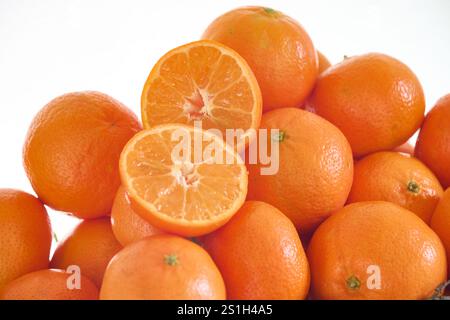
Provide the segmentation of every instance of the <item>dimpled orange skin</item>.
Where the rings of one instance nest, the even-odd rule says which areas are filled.
[[[450,258],[450,187],[444,193],[444,194],[437,206],[435,211],[433,214],[431,221],[431,227],[437,234],[440,238],[443,244],[446,249],[447,257]],[[448,264],[448,274],[450,277],[450,264]]]
[[[450,187],[450,94],[440,99],[433,108],[427,115],[419,134],[415,150],[415,156],[422,160],[437,176],[444,188]]]
[[[155,235],[135,242],[124,248],[113,258],[106,271],[100,294],[100,299],[105,300],[136,300],[204,300],[215,299],[222,300],[226,298],[225,286],[221,275],[214,262],[205,250],[193,242],[177,236],[169,235]]]
[[[317,51],[318,60],[319,68],[319,74],[323,73],[326,70],[330,67],[331,67],[331,64],[329,60],[319,51]]]
[[[392,202],[405,208],[415,213],[428,224],[439,200],[444,192],[438,180],[432,172],[421,162],[415,158],[395,152],[378,152],[365,157],[360,160],[355,164],[353,185],[349,196],[348,203],[367,201],[385,201]]]
[[[344,59],[344,61],[326,70],[318,79],[307,110],[314,112],[328,120],[340,128],[349,141],[355,157],[360,157],[377,151],[390,150],[407,141],[420,126],[424,118],[425,104],[424,94],[420,83],[412,71],[405,65],[399,61],[389,56],[377,53],[372,53]]]
[[[315,299],[425,299],[431,296],[435,288],[446,279],[446,259],[444,247],[438,237],[421,219],[411,212],[392,203],[379,201],[370,201],[351,204],[336,212],[318,228],[312,239],[307,252],[311,268],[312,284],[312,294]],[[370,275],[379,276],[380,282],[380,289],[376,289],[370,285],[376,285]],[[379,266],[379,273],[374,273],[368,266]]]
[[[308,293],[310,278],[308,262],[297,232],[291,221],[280,211],[274,207],[263,202],[253,201],[247,201],[233,218],[222,228],[202,238],[201,242],[217,264],[226,284],[228,299],[250,300],[255,299],[304,299]]]
[[[0,288],[10,281],[27,273],[48,267],[51,242],[52,242],[52,235],[50,223],[46,210],[42,203],[33,196],[22,191],[11,189],[0,189]]]
[[[268,165],[254,164],[248,164],[249,176],[249,183],[248,200],[258,200],[266,202],[275,206],[290,218],[302,236],[307,236],[331,213],[343,207],[350,191],[353,177],[353,161],[351,149],[345,137],[336,127],[326,120],[312,113],[294,108],[283,108],[266,113],[262,116],[261,129],[268,129],[269,140],[273,138],[270,129],[278,129],[285,135],[279,146],[279,168],[275,174],[261,175],[261,169]],[[267,142],[269,150],[273,140]],[[245,159],[249,163],[249,156]]]
[[[67,288],[67,280],[72,274],[67,273],[62,270],[50,269],[44,269],[27,274],[11,282],[0,291],[0,300],[98,300],[98,290],[91,280],[81,275],[80,284],[81,285],[80,289],[75,289],[71,290]]]
[[[284,107],[297,107],[301,106],[312,90],[318,74],[318,64],[316,52],[309,36],[298,22],[278,11],[269,8],[255,7],[243,7],[232,10],[219,17],[209,25],[201,38],[218,41],[230,47],[236,51],[248,62],[258,81],[263,97],[264,111]]]
[[[122,247],[113,234],[111,227],[110,218],[102,218],[82,221],[72,232],[66,239],[59,243],[50,263],[51,268],[65,269],[71,265],[76,265],[80,267],[81,273],[89,278],[100,288],[105,270],[110,260]]]
[[[125,189],[122,185],[117,192],[111,213],[112,230],[117,240],[124,246],[148,236],[164,233],[163,231],[155,227],[135,213],[131,206],[130,200],[129,200]]]
[[[37,195],[44,203],[57,210],[69,212],[80,218],[94,218],[109,214],[115,194],[120,184],[118,165],[120,153],[125,144],[141,127],[135,115],[120,102],[102,93],[90,91],[65,94],[51,101],[36,115],[30,126],[24,147],[24,166],[28,177]]]

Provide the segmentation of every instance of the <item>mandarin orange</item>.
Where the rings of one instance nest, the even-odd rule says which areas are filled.
[[[102,93],[89,91],[65,94],[51,101],[37,114],[30,125],[23,151],[24,166],[29,179],[38,196],[44,203],[57,210],[68,212],[80,218],[95,218],[109,214],[111,209],[115,194],[120,184],[118,168],[118,162],[121,150],[127,141],[140,129],[140,124],[134,114],[122,104],[116,100]]]
[[[295,20],[279,11],[269,8],[253,6],[234,9],[222,15],[212,22],[203,34],[203,38],[218,41],[234,49],[248,62],[258,81],[263,96],[264,111],[284,107],[298,107],[302,105],[312,90],[318,74],[318,64],[317,55],[310,37],[301,25]]]
[[[450,187],[450,94],[440,99],[427,115],[419,134],[415,149],[415,156],[424,162],[437,176],[444,188]]]
[[[235,216],[225,226],[214,232],[203,237],[201,241],[216,263],[224,279],[227,290],[228,299],[304,299],[308,292],[310,279],[308,262],[295,227],[289,219],[280,211],[274,207],[263,202],[253,201],[247,201]]]
[[[348,199],[348,203],[367,201],[385,201],[392,202],[405,208],[415,213],[428,224],[439,200],[442,196],[443,190],[436,176],[419,160],[410,156],[395,152],[379,152],[367,156],[361,159],[355,164],[353,185]]]
[[[261,170],[267,166],[260,161],[253,165],[249,156],[247,158],[249,173],[249,190],[248,199],[264,201],[275,206],[290,218],[303,235],[307,236],[331,213],[343,207],[349,194],[353,178],[353,159],[350,145],[340,130],[328,121],[312,113],[297,108],[281,108],[264,114],[261,123],[261,129],[268,129],[267,146],[273,148],[278,146],[279,152],[271,157],[274,164],[278,164],[277,171],[275,165],[273,172],[266,173]],[[274,129],[280,130],[275,133]]]
[[[360,157],[376,151],[390,150],[407,141],[420,126],[424,118],[425,104],[424,94],[420,83],[415,74],[403,63],[387,55],[376,53],[372,53],[358,56],[350,57],[328,69],[319,77],[306,110],[312,111],[333,123],[342,131],[349,141],[355,156]]]
[[[373,201],[351,204],[336,212],[318,228],[311,241],[307,252],[311,268],[313,298],[320,299],[424,299],[431,297],[435,288],[446,280],[447,270],[445,250],[438,236],[418,217],[408,210],[389,202]]]
[[[13,189],[0,189],[0,288],[9,282],[27,273],[48,267],[50,250],[52,239],[52,233],[49,218],[46,210],[42,203],[33,196],[25,192]]]
[[[131,204],[125,189],[122,185],[117,192],[112,208],[111,215],[112,231],[119,242],[124,246],[148,236],[164,233],[163,231],[158,229],[142,218],[131,208]]]
[[[112,258],[122,247],[115,237],[112,231],[110,219],[107,217],[81,221],[75,228],[64,240],[59,243],[49,265],[53,268],[64,269],[71,265],[76,265],[80,268],[81,274],[89,278],[100,288],[105,270],[109,262]]]
[[[62,270],[50,269],[45,269],[26,274],[11,282],[0,291],[0,300],[97,300],[99,292],[97,288],[91,280],[81,275],[79,280],[80,288],[69,288],[68,285],[69,278],[71,275]]]
[[[128,245],[115,256],[107,268],[99,297],[104,300],[126,299],[173,300],[225,299],[226,295],[222,276],[211,258],[205,250],[191,241],[172,235],[154,235]]]

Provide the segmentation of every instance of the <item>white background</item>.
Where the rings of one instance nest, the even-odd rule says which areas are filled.
[[[171,48],[198,39],[211,21],[219,15],[238,6],[253,4],[271,7],[280,10],[298,20],[310,34],[317,48],[321,51],[334,63],[339,62],[344,55],[351,55],[375,51],[392,55],[409,65],[418,76],[425,90],[428,110],[439,97],[450,92],[450,0],[411,1],[403,0],[380,0],[266,1],[252,2],[235,0],[229,1],[206,0],[174,1],[165,0],[157,1],[118,1],[94,0],[88,1],[26,0],[0,0],[0,187],[18,188],[28,192],[32,191],[22,167],[22,146],[27,129],[35,113],[51,99],[66,92],[90,89],[105,92],[121,101],[138,114],[141,89],[151,68],[158,58]],[[75,219],[50,210],[53,226],[60,239],[74,226]]]

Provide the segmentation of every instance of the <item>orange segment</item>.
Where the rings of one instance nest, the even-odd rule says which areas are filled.
[[[166,124],[142,131],[134,136],[125,147],[120,157],[120,171],[122,182],[126,189],[130,198],[132,207],[140,216],[158,228],[184,236],[196,236],[208,233],[218,228],[224,224],[234,215],[244,202],[247,192],[247,170],[242,160],[233,148],[225,143],[221,138],[209,132],[190,126],[179,124]]]
[[[248,65],[242,57],[231,49],[219,43],[208,40],[203,40],[187,44],[174,49],[163,56],[153,68],[145,84],[142,95],[141,102],[142,119],[145,128],[150,128],[156,125],[168,123],[179,123],[193,125],[194,121],[201,121],[203,129],[219,128],[225,138],[225,129],[242,129],[245,133],[237,142],[239,147],[245,145],[251,135],[250,129],[258,129],[262,112],[262,102],[261,93],[256,78]]]

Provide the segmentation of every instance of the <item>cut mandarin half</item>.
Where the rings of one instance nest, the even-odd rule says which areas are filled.
[[[217,42],[208,40],[203,40],[190,43],[171,50],[160,59],[153,68],[145,84],[141,99],[141,109],[144,128],[150,128],[156,125],[168,123],[178,123],[192,125],[197,121],[201,121],[202,129],[219,129],[225,138],[225,129],[239,129],[241,134],[236,140],[228,141],[236,144],[239,149],[249,143],[253,136],[251,132],[259,127],[262,111],[262,97],[256,78],[245,60],[237,53],[231,49]]]
[[[218,136],[205,130],[181,124],[165,124],[142,131],[134,136],[125,147],[120,157],[120,171],[122,182],[128,193],[133,210],[153,225],[163,230],[184,236],[199,236],[213,231],[223,225],[234,215],[244,202],[246,197],[248,180],[246,166],[236,151],[222,139]]]

